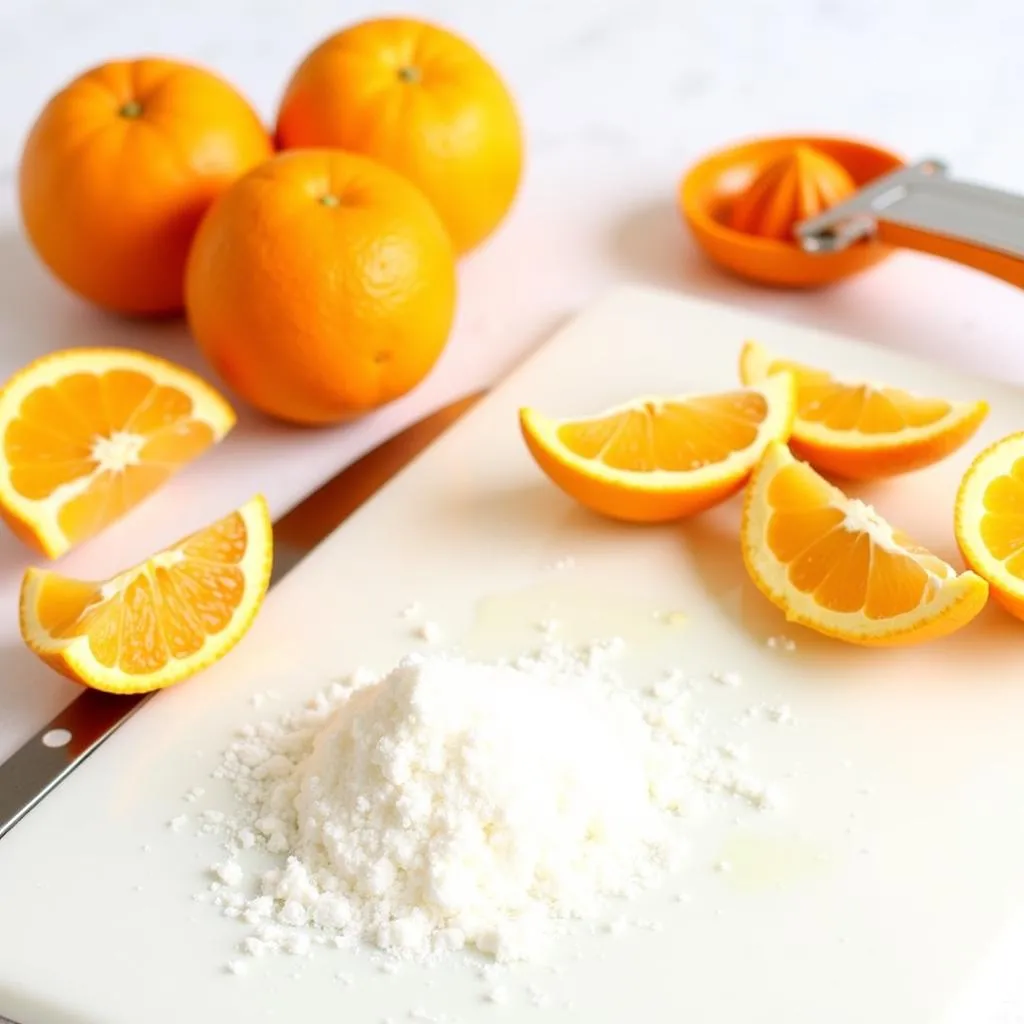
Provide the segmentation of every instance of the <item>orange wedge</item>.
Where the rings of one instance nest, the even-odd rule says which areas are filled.
[[[892,527],[869,506],[846,495],[792,455],[787,446],[771,444],[754,473],[747,491],[741,534],[742,554],[749,574],[759,589],[793,621],[835,638],[867,646],[911,644],[944,636],[962,627],[979,613],[987,601],[988,584],[972,571],[960,573]]]
[[[850,479],[870,479],[914,471],[937,462],[964,444],[976,431],[989,412],[985,401],[952,401],[941,398],[923,397],[881,384],[839,381],[827,372],[779,358],[755,342],[748,342],[742,350],[739,371],[744,384],[758,384],[777,372],[790,372],[797,378],[798,404],[790,445],[794,453],[822,471]]]
[[[988,581],[995,597],[1016,617],[1024,619],[1024,433],[1016,433],[999,441],[985,450],[975,459],[962,480],[955,505],[955,531],[959,546],[969,566]]]
[[[666,521],[697,513],[722,501],[740,489],[769,442],[788,438],[795,410],[795,387],[791,375],[779,374],[753,387],[720,394],[641,398],[588,418],[555,420],[526,407],[520,411],[521,428],[529,450],[545,474],[568,495],[593,510],[618,519],[639,522]]]
[[[155,490],[176,471],[222,438],[236,422],[233,410],[219,394],[195,374],[149,354],[122,349],[70,349],[40,358],[11,378],[0,393],[0,432],[4,442],[0,463],[0,514],[20,538],[53,559],[104,528]]]
[[[271,523],[265,500],[258,496],[219,521],[196,532],[140,564],[103,582],[73,580],[49,570],[30,568],[23,577],[20,605],[21,634],[29,648],[52,667],[78,683],[117,694],[154,691],[185,679],[224,656],[247,631],[261,604],[269,583],[273,548]]]

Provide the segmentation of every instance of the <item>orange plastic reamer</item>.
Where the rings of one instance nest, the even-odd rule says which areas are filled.
[[[715,262],[744,277],[777,286],[810,287],[831,283],[874,266],[898,247],[942,256],[1024,288],[1024,196],[952,179],[941,161],[925,160],[909,165],[885,149],[852,140],[805,136],[754,140],[713,154],[692,168],[682,180],[679,197],[683,216],[703,249]],[[835,197],[835,181],[807,182],[789,175],[759,221],[750,217],[747,207],[758,200],[758,176],[772,177],[765,169],[805,146],[839,165],[857,187],[851,194]],[[793,225],[793,240],[755,231],[737,231],[733,224],[777,225],[781,210],[797,211],[805,217]],[[814,209],[815,193],[832,190],[833,204]],[[731,213],[742,201],[746,204],[738,218]],[[803,160],[803,168],[815,163]]]

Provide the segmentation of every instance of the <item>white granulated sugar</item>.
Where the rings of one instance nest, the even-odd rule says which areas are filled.
[[[225,885],[231,887],[237,886],[244,880],[244,871],[240,864],[235,860],[229,860],[214,867],[214,872],[217,878]]]
[[[237,733],[214,775],[231,783],[240,810],[204,812],[203,821],[223,835],[228,856],[213,867],[207,899],[251,930],[238,948],[251,957],[275,952],[307,957],[316,945],[367,946],[397,957],[428,960],[469,950],[498,962],[539,959],[552,939],[580,923],[604,921],[613,898],[636,896],[679,867],[685,856],[685,817],[713,806],[769,809],[777,800],[773,789],[743,771],[721,735],[709,732],[678,669],[650,688],[628,688],[608,663],[624,650],[623,640],[614,638],[575,650],[553,643],[509,663],[478,663],[440,653],[412,655],[379,679],[364,670],[332,684],[301,708]],[[273,867],[249,868],[247,859],[255,849],[281,855]]]
[[[739,688],[742,684],[742,678],[739,673],[730,671],[728,672],[715,672],[711,674],[712,680],[720,684],[729,688]]]
[[[501,1005],[509,1002],[509,992],[507,988],[499,985],[489,990],[487,994],[487,1000],[492,1003]]]
[[[174,832],[180,832],[186,825],[188,820],[186,815],[178,815],[168,821],[167,825],[170,830]]]
[[[430,621],[426,621],[419,626],[415,631],[415,635],[427,643],[433,644],[439,641],[441,637],[441,631],[440,627],[436,622]]]

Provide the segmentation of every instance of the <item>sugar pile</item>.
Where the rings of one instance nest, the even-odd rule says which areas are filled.
[[[685,680],[672,674],[643,692],[625,687],[600,665],[600,645],[584,655],[554,646],[511,664],[481,664],[446,655],[410,656],[381,679],[361,675],[330,687],[303,709],[274,722],[243,727],[218,773],[231,781],[244,809],[210,825],[225,835],[230,857],[219,865],[207,898],[254,929],[242,944],[245,952],[307,952],[313,944],[369,944],[392,954],[423,959],[466,947],[501,961],[535,958],[567,921],[596,920],[609,897],[629,896],[655,883],[684,853],[676,815],[695,809],[707,795],[741,800],[761,810],[772,804],[770,791],[738,769],[735,749],[701,743],[699,717],[691,714]],[[246,870],[244,851],[254,846],[285,856],[284,862],[265,870]]]

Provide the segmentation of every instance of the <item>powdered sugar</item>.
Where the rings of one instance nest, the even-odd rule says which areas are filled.
[[[399,956],[427,960],[469,949],[500,962],[542,957],[551,940],[580,921],[600,922],[610,897],[629,897],[659,882],[685,855],[685,817],[710,801],[734,801],[760,811],[775,806],[778,794],[740,765],[748,751],[707,736],[684,675],[675,671],[645,690],[626,686],[609,666],[624,645],[614,638],[575,650],[553,643],[509,663],[481,664],[439,653],[412,655],[381,679],[362,669],[276,720],[241,727],[216,774],[230,781],[241,809],[229,814],[203,812],[201,828],[221,833],[229,855],[212,869],[214,880],[202,898],[250,927],[240,949],[252,957],[274,952],[303,956],[319,945],[366,946]],[[248,852],[262,849],[281,858],[269,869],[250,868]]]

